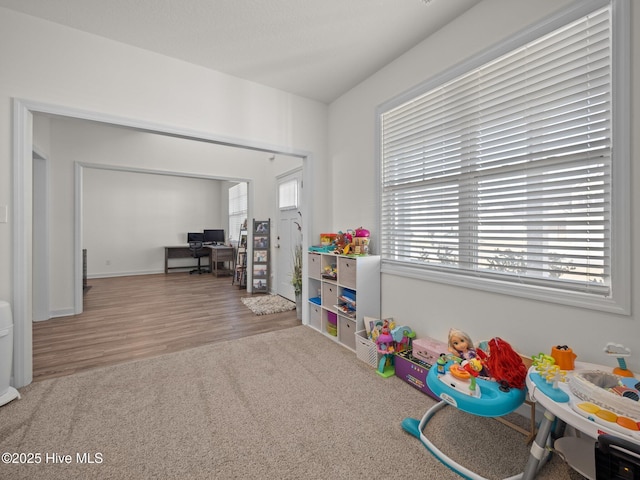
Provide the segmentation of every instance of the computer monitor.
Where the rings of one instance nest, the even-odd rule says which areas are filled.
[[[193,232],[189,232],[187,236],[187,241],[190,242],[204,242],[204,234],[199,232],[195,233]]]
[[[225,244],[225,231],[222,229],[204,229],[204,243],[221,244]]]

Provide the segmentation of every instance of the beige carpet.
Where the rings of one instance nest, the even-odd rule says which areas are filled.
[[[265,315],[283,312],[292,310],[296,308],[296,303],[278,295],[256,295],[258,296],[244,297],[241,300],[245,306],[247,306],[251,311],[257,315]]]
[[[258,335],[36,383],[20,390],[24,398],[0,408],[0,451],[40,455],[40,465],[0,465],[1,479],[266,479],[454,479],[459,477],[431,456],[420,442],[402,430],[400,424],[405,416],[420,417],[434,401],[395,377],[384,379],[350,351],[308,327],[304,326]],[[449,449],[490,478],[500,478],[522,472],[528,453],[522,435],[491,419],[470,416],[449,407],[435,417],[428,427],[428,436],[445,450]],[[577,478],[555,455],[538,478],[555,480]],[[71,455],[70,465],[45,460],[47,454]],[[100,454],[101,464],[79,464],[77,454],[94,459]]]

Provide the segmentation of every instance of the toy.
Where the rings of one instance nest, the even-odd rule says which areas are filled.
[[[524,402],[527,389],[515,387],[526,379],[526,368],[520,357],[513,351],[508,343],[497,337],[488,342],[488,354],[486,362],[491,373],[494,369],[498,372],[499,382],[480,377],[480,372],[486,365],[479,353],[482,349],[474,349],[471,339],[463,332],[453,329],[449,333],[450,353],[441,355],[437,360],[435,368],[431,368],[427,375],[427,386],[435,396],[445,401],[437,403],[427,411],[421,420],[406,417],[402,422],[402,428],[412,435],[420,439],[427,449],[446,465],[466,478],[481,478],[465,468],[439,450],[425,435],[424,430],[431,418],[440,410],[449,405],[473,415],[488,417],[498,417],[513,412]],[[493,354],[495,358],[491,361]]]
[[[538,370],[543,367],[547,365],[555,365],[555,359],[549,355],[545,354],[541,352],[537,355],[532,356],[532,365]]]
[[[463,360],[469,360],[478,358],[481,363],[487,358],[486,354],[480,349],[476,349],[469,335],[461,330],[452,328],[449,332],[448,337],[449,352]],[[490,375],[483,362],[483,368],[480,370],[479,375],[485,377]]]
[[[598,423],[603,420],[621,426],[628,430],[623,432],[629,434],[628,428],[637,431],[627,419],[631,419],[640,431],[640,393],[638,389],[640,385],[635,378],[618,376],[613,374],[595,370],[586,370],[575,373],[569,381],[569,388],[572,394],[583,402],[572,401],[572,407],[576,412]],[[617,418],[622,418],[625,425],[621,425]],[[615,426],[607,424],[609,428]]]
[[[390,323],[388,319],[385,319],[379,332],[375,340],[377,346],[377,350],[381,353],[393,353],[394,349],[393,344],[393,339],[390,328]]]
[[[527,369],[523,362],[521,357],[513,350],[509,343],[503,340],[499,337],[495,337],[489,341],[489,355],[486,363],[491,374],[494,379],[504,385],[506,384],[509,388],[524,389],[526,380]]]
[[[326,265],[323,270],[322,275],[323,278],[335,280],[337,279],[337,268],[336,264],[332,264],[330,265]]]
[[[336,237],[336,233],[321,233],[320,236],[320,245],[322,246],[326,246],[330,245],[334,243]]]
[[[336,236],[334,243],[334,253],[339,254],[344,254],[344,249],[348,246],[350,242],[347,238],[346,234],[341,231],[339,231]],[[348,248],[347,251],[348,254]]]
[[[451,353],[441,356],[432,376],[431,371],[427,378],[427,383],[432,391],[448,402],[467,412],[485,416],[501,416],[516,408],[524,401],[525,382],[527,370],[520,357],[507,342],[496,336],[488,344],[489,354],[473,347],[473,343],[467,334],[457,329],[451,329],[449,333],[449,348]],[[488,396],[483,403],[469,403],[467,396],[473,397],[475,401],[483,399],[483,395]],[[513,390],[515,394],[503,395],[496,395],[497,390],[506,394]],[[489,371],[492,376],[491,380],[487,379]]]
[[[365,255],[369,253],[369,237],[356,237],[354,240],[354,245],[353,250],[355,254]]]
[[[355,254],[356,255],[365,255],[369,253],[369,240],[370,232],[361,227],[354,230],[353,229],[349,229],[344,232],[340,230],[337,234],[333,234],[334,236],[332,241],[333,253],[341,255]]]
[[[362,227],[355,229],[355,236],[358,237],[369,237],[370,235],[370,234],[369,230],[365,229]]]
[[[566,345],[560,345],[552,347],[551,355],[562,370],[574,370],[574,362],[577,357],[575,353]]]
[[[552,356],[540,353],[537,355],[532,356],[532,365],[536,371],[530,374],[530,379],[546,396],[559,403],[565,403],[569,401],[569,395],[558,387],[558,383],[566,381],[566,371],[560,369],[555,360]]]
[[[553,389],[558,389],[559,382],[565,382],[566,378],[567,370],[561,370],[558,365],[555,365],[549,369],[547,373],[545,378],[547,383],[551,384]]]
[[[620,376],[629,377],[634,377],[633,373],[627,369],[626,362],[623,358],[630,356],[630,349],[625,347],[621,344],[617,344],[610,342],[605,346],[604,350],[607,355],[616,357],[618,362],[619,366],[613,369],[613,373]]]
[[[413,355],[419,359],[431,365],[435,365],[441,354],[446,354],[448,350],[447,344],[445,343],[429,337],[423,337],[413,340],[412,345]]]
[[[372,332],[372,339],[376,344],[377,352],[383,355],[379,362],[377,373],[386,378],[395,374],[395,370],[393,364],[393,354],[408,349],[411,339],[415,337],[415,332],[410,328],[406,326],[396,326],[392,319],[384,319],[381,325],[376,325]]]

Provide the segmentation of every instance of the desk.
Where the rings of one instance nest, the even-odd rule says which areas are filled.
[[[590,420],[574,411],[571,406],[572,402],[577,401],[578,403],[583,401],[573,395],[566,383],[560,383],[559,388],[569,395],[569,402],[558,402],[553,400],[539,388],[532,379],[531,374],[536,372],[533,366],[527,374],[526,382],[530,398],[541,405],[545,410],[544,417],[541,423],[535,440],[531,448],[531,453],[522,478],[526,480],[533,479],[539,467],[544,461],[544,450],[547,444],[552,441],[552,426],[556,419],[572,427],[590,437],[592,451],[599,434],[608,433],[625,439],[640,446],[640,437],[635,433],[627,435],[615,429],[609,428],[602,424]],[[582,370],[599,370],[605,372],[612,372],[612,367],[576,362],[576,372]]]
[[[210,249],[210,253],[209,257],[210,263],[210,270],[217,278],[221,272],[225,275],[233,275],[234,248],[230,246],[206,246],[204,247]],[[218,263],[225,263],[230,261],[230,265],[228,269],[220,270],[218,268]]]
[[[204,248],[208,250],[209,264],[210,270],[216,277],[220,274],[231,275],[233,269],[231,264],[228,269],[218,270],[218,263],[224,263],[228,262],[232,263],[234,260],[234,248],[230,246],[221,246],[205,245]],[[173,269],[180,269],[193,268],[193,264],[185,265],[169,266],[169,259],[189,258],[193,258],[191,251],[188,245],[182,245],[178,246],[165,246],[165,254],[164,273],[166,274]]]
[[[188,245],[181,245],[179,246],[165,246],[165,250],[164,273],[166,274],[173,269],[177,269],[194,268],[193,264],[169,267],[169,259],[188,258],[193,258],[191,251]]]

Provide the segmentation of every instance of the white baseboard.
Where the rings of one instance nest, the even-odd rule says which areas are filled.
[[[94,273],[87,276],[88,280],[100,278],[108,278],[115,277],[130,276],[147,275],[164,273],[164,269],[158,269],[160,270],[137,271],[120,272],[116,272]],[[194,268],[192,267],[184,267],[187,268]]]
[[[75,315],[76,313],[73,308],[68,308],[66,309],[54,310],[50,312],[50,319],[53,318]]]

